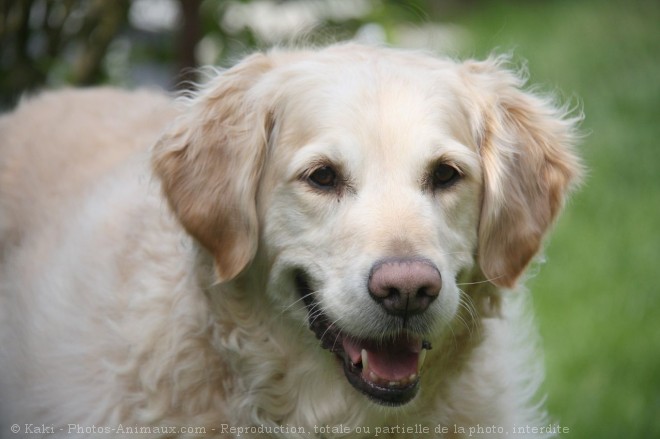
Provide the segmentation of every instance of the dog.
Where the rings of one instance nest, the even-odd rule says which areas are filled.
[[[139,432],[146,437],[411,437],[502,437],[511,433],[545,438],[555,434],[537,394],[544,372],[525,292],[517,286],[583,171],[575,150],[579,119],[553,100],[525,89],[526,79],[501,56],[460,62],[423,53],[345,43],[318,49],[276,49],[252,55],[214,77],[194,93],[176,100],[154,90],[125,91],[109,88],[53,91],[23,100],[13,112],[0,118],[0,424],[3,436],[34,435],[107,437]]]

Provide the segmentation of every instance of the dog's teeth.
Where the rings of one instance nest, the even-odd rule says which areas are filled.
[[[426,357],[427,351],[426,349],[422,349],[420,352],[418,359],[418,373],[420,372],[424,363]]]
[[[415,381],[417,379],[418,375],[413,373],[414,374],[412,374],[408,377],[408,381],[411,382]]]
[[[368,370],[368,354],[366,350],[362,348],[361,353],[362,369],[364,370]]]
[[[390,381],[389,383],[388,381],[388,386],[391,388],[399,387],[401,383],[396,381]]]

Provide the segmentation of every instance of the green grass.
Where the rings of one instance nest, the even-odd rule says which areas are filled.
[[[660,234],[660,1],[602,1],[495,2],[458,20],[474,37],[467,55],[484,56],[495,46],[504,51],[513,48],[516,56],[527,60],[532,80],[562,90],[567,98],[578,97],[587,115],[582,129],[587,135],[580,149],[590,172],[582,189],[574,196],[546,248],[547,262],[527,285],[532,289],[546,356],[548,405],[550,413],[577,438],[660,438]]]

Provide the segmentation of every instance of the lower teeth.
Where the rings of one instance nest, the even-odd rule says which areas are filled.
[[[405,387],[413,382],[418,379],[418,374],[412,374],[408,377],[400,380],[394,381],[389,381],[376,375],[373,371],[369,371],[366,377],[364,377],[366,381],[370,382],[370,383],[384,387],[395,388]]]

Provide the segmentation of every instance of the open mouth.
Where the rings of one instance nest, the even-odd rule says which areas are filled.
[[[390,406],[398,406],[410,402],[416,395],[419,389],[420,374],[427,350],[431,348],[430,343],[415,335],[406,333],[379,340],[361,339],[344,333],[320,310],[312,289],[303,273],[298,272],[295,277],[296,287],[308,310],[309,327],[320,341],[322,347],[335,354],[342,364],[345,376],[352,386],[378,404]]]

